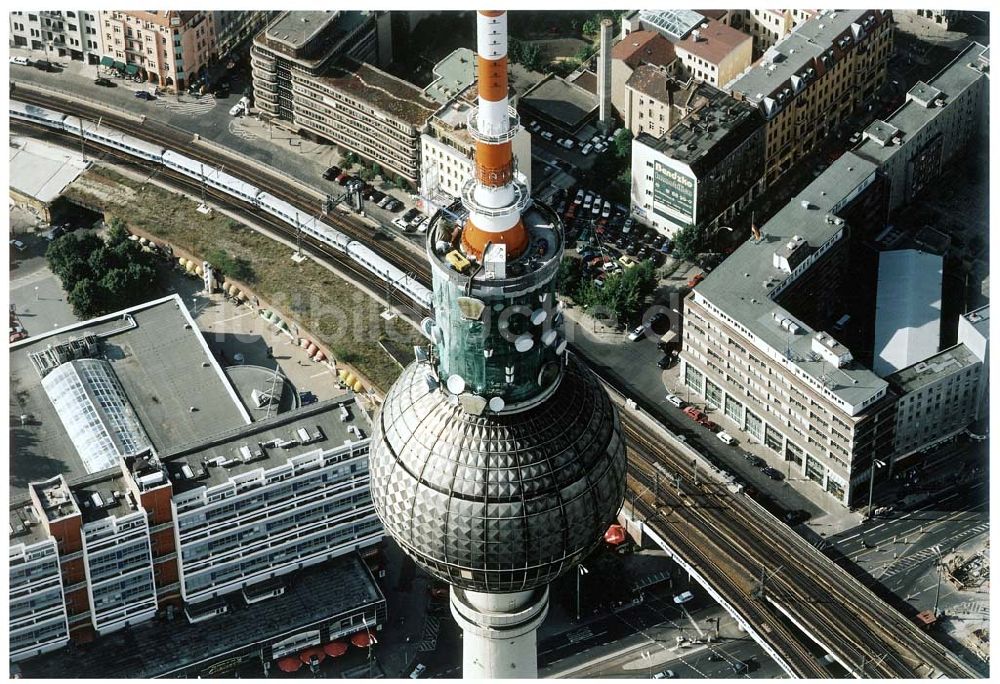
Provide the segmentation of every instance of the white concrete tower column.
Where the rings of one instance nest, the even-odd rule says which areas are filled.
[[[603,19],[600,26],[600,37],[598,69],[599,124],[605,133],[610,131],[612,124],[612,108],[611,101],[612,79],[611,71],[612,61],[611,57],[613,22],[609,19]]]
[[[451,587],[451,611],[463,632],[463,679],[537,679],[537,629],[547,615],[549,595],[547,587],[517,593],[497,594],[474,592]]]

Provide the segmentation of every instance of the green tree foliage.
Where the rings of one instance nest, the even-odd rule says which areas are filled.
[[[673,256],[680,259],[689,260],[695,257],[704,244],[705,240],[704,228],[696,226],[687,226],[676,234],[674,238]]]
[[[508,41],[508,54],[509,58],[512,62],[521,64],[526,68],[533,71],[537,71],[541,69],[543,65],[543,58],[541,49],[537,44],[523,41],[511,37]]]
[[[582,271],[582,263],[580,259],[566,256],[561,262],[557,274],[557,291],[565,295],[575,298],[581,285]]]
[[[209,251],[206,255],[206,258],[216,271],[220,272],[225,276],[238,280],[244,283],[252,283],[256,280],[256,276],[249,261],[241,257],[234,257],[224,250],[217,248]]]
[[[345,169],[349,169],[360,162],[358,155],[353,152],[348,152],[342,159],[342,167]]]
[[[159,291],[159,285],[154,254],[143,251],[139,243],[128,239],[128,233],[122,221],[113,221],[104,240],[94,233],[73,233],[57,239],[47,248],[46,257],[52,271],[60,280],[76,316],[86,319],[147,301]]]
[[[583,63],[587,62],[594,54],[597,49],[595,45],[584,45],[579,48],[575,56],[576,61]]]
[[[621,128],[615,135],[612,142],[612,148],[617,157],[621,159],[630,159],[632,148],[632,136],[630,131],[625,128]]]
[[[653,293],[657,284],[654,265],[649,261],[645,261],[633,268],[611,274],[604,278],[603,285],[599,286],[592,280],[580,279],[574,299],[590,308],[596,308],[608,311],[619,321],[633,320],[638,318],[647,297]],[[561,264],[559,276],[563,276],[565,270],[568,279],[571,273],[571,268]]]

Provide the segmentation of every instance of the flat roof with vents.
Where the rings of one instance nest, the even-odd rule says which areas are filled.
[[[781,305],[781,295],[773,295],[791,275],[785,269],[775,265],[775,253],[797,236],[795,251],[802,250],[806,258],[844,230],[843,222],[836,214],[875,179],[876,166],[849,152],[843,155],[761,228],[764,237],[758,242],[748,240],[705,278],[692,293],[696,301],[703,298],[743,326],[760,340],[828,390],[855,415],[861,412],[865,403],[886,392],[888,383],[857,362],[850,361],[839,367],[828,359],[841,352],[842,345],[825,346],[831,353],[815,351],[813,344],[817,331],[809,328]]]
[[[156,451],[217,433],[224,426],[245,425],[250,419],[179,296],[175,294],[115,313],[28,338],[9,347],[10,377],[9,414],[12,418],[9,493],[12,501],[27,500],[27,485],[62,474],[70,484],[89,478],[91,473],[47,394],[31,357],[61,344],[95,335],[99,357],[120,385],[135,419]]]

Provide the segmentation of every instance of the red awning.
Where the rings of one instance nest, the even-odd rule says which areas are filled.
[[[374,636],[367,632],[359,632],[352,636],[350,640],[352,644],[360,648],[366,648],[375,643],[376,643]]]
[[[348,645],[342,642],[332,642],[323,646],[323,651],[328,655],[332,657],[338,657],[344,655],[348,649]]]
[[[625,542],[627,538],[626,530],[620,525],[614,524],[609,527],[604,536],[604,540],[609,544],[617,546]]]
[[[318,662],[322,662],[325,658],[326,654],[322,648],[318,647],[314,647],[307,649],[300,653],[299,658],[302,663],[309,664],[313,658],[316,658]]]
[[[295,672],[301,668],[302,662],[298,659],[294,657],[286,657],[279,660],[277,664],[279,669],[283,672],[290,673]]]

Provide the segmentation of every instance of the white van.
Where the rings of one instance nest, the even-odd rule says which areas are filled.
[[[27,66],[31,66],[31,61],[27,58],[19,56],[14,56],[10,57],[10,64],[15,64]]]
[[[591,143],[586,143],[580,151],[583,156],[588,156],[591,151],[593,147]]]
[[[735,442],[731,435],[724,431],[723,431],[716,434],[717,438],[724,443],[728,445],[731,445]]]

